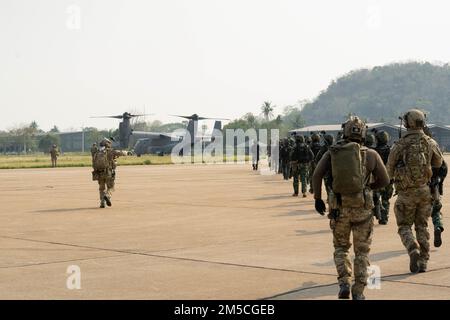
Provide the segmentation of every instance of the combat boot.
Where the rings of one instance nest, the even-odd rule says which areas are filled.
[[[295,192],[291,195],[294,197],[298,197],[298,193],[295,193]]]
[[[442,244],[442,239],[441,234],[443,230],[439,227],[437,227],[434,232],[434,247],[440,247]]]
[[[105,208],[105,202],[103,201],[101,201],[100,206],[100,208]]]
[[[414,250],[410,255],[410,270],[412,273],[416,273],[419,272],[419,263],[420,255],[418,251],[419,250]]]
[[[352,299],[355,300],[365,300],[365,297],[363,293],[352,293]]]
[[[419,261],[418,266],[418,271],[419,273],[423,273],[426,272],[427,268],[427,263],[423,261]]]
[[[110,196],[109,198],[106,194],[104,197],[104,200],[109,207],[111,207],[112,203],[111,204]]]
[[[350,284],[344,283],[339,285],[340,287],[339,293],[338,294],[338,298],[341,299],[349,299],[350,297]]]
[[[306,193],[303,193],[303,198],[306,198],[307,197]]]

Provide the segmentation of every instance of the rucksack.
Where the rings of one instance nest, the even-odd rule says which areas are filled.
[[[98,150],[94,155],[93,160],[93,166],[94,170],[99,171],[103,171],[109,168],[108,154],[106,149],[100,149],[102,150]]]
[[[311,161],[311,156],[309,147],[304,143],[300,143],[298,144],[297,144],[294,150],[295,154],[294,159],[295,160],[299,161],[299,163],[307,163]]]
[[[366,185],[366,155],[367,147],[361,147],[357,142],[347,142],[349,143],[333,145],[329,149],[330,151],[333,183],[332,187],[334,194],[346,195],[362,193]]]
[[[429,138],[424,135],[417,135],[413,136],[408,136],[403,140],[399,141],[400,153],[399,151],[400,158],[395,171],[395,180],[401,189],[405,189],[413,187],[420,187],[428,183],[429,173],[431,169],[429,156],[430,152]]]
[[[310,147],[312,152],[313,152],[314,156],[316,156],[319,152],[320,151],[322,146],[321,145],[321,144],[317,142],[313,142]]]

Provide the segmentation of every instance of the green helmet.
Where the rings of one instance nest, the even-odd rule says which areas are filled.
[[[326,134],[325,136],[324,134],[324,139],[325,143],[329,146],[333,145],[334,141],[334,137],[332,135],[328,134]]]
[[[377,144],[387,144],[390,138],[389,134],[385,131],[378,131],[375,136],[376,138]]]
[[[375,143],[375,136],[372,134],[367,134],[365,138],[365,146],[370,147]]]
[[[360,119],[356,116],[351,116],[343,125],[342,123],[343,133],[343,137],[344,139],[353,140],[360,142],[361,142],[366,135],[366,132],[367,128],[365,122]]]
[[[410,109],[404,114],[403,118],[404,124],[407,129],[422,129],[425,125],[426,116],[421,110],[415,109]]]
[[[311,138],[312,142],[320,142],[320,135],[316,133],[315,133],[311,135]]]
[[[302,135],[299,135],[295,136],[295,141],[298,143],[304,143],[305,141],[304,137]]]

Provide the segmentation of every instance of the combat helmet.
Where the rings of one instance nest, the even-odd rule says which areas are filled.
[[[329,134],[325,134],[324,136],[324,140],[325,144],[329,146],[333,145],[334,141],[334,137],[333,136]]]
[[[295,137],[295,141],[298,143],[304,143],[305,141],[305,140],[304,136],[300,135],[296,135]]]
[[[373,146],[373,145],[375,142],[375,136],[372,134],[366,134],[365,139],[365,146],[369,147]]]
[[[409,109],[404,115],[402,119],[406,128],[411,130],[416,129],[422,129],[425,125],[426,116],[421,110],[415,109]]]
[[[316,143],[320,142],[320,135],[316,133],[315,133],[311,135],[311,138],[312,142],[316,142]]]
[[[381,144],[382,145],[387,144],[390,138],[388,133],[386,131],[382,130],[377,132],[375,137],[377,142],[377,144]]]
[[[111,147],[112,145],[112,144],[111,140],[110,140],[106,138],[105,138],[100,142],[100,146],[105,147]]]
[[[343,138],[345,139],[360,142],[364,141],[363,140],[363,139],[366,135],[367,128],[365,123],[359,117],[355,116],[351,116],[346,122],[342,124],[343,134]]]

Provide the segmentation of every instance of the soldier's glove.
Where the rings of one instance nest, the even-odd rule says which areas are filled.
[[[326,207],[324,201],[321,199],[315,199],[315,209],[319,214],[324,215],[326,211]]]

